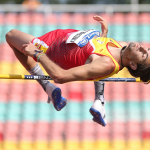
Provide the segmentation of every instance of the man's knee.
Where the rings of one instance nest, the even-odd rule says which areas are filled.
[[[13,39],[13,35],[19,30],[15,29],[14,29],[10,30],[10,31],[6,33],[5,37],[7,42],[8,42],[8,44],[11,39],[12,37]]]

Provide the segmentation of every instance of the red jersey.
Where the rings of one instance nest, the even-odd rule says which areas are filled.
[[[114,40],[110,38],[102,37],[93,38],[93,36],[97,35],[97,31],[90,30],[86,30],[80,31],[71,29],[63,30],[59,29],[48,33],[38,38],[33,39],[33,44],[35,44],[41,51],[42,49],[44,53],[46,53],[48,57],[62,68],[64,69],[68,69],[79,66],[84,65],[86,61],[91,54],[96,54],[102,56],[106,56],[111,58],[115,66],[113,71],[110,74],[106,76],[100,77],[97,79],[93,79],[96,81],[106,78],[115,74],[120,70],[120,66],[116,60],[113,57],[108,48],[108,46],[111,46],[121,48],[121,45]],[[90,32],[91,34],[88,33]]]
[[[66,43],[66,41],[69,35],[74,32],[78,31],[79,30],[69,29],[64,30],[60,29],[58,29],[53,31],[52,31],[42,36],[37,38],[38,39],[33,39],[32,43],[36,45],[39,49],[43,50],[51,60],[58,64],[58,65],[64,69],[68,69],[79,66],[84,65],[86,61],[91,54],[91,53],[93,50],[93,48],[90,43],[87,43],[85,46],[81,47],[80,47],[74,43]]]

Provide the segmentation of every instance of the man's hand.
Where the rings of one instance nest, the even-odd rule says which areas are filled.
[[[107,37],[108,29],[107,21],[100,16],[97,16],[97,15],[92,18],[95,18],[93,19],[97,21],[101,24],[101,28],[102,32],[101,37]]]
[[[35,50],[39,50],[38,49],[35,45],[30,42],[28,44],[24,44],[22,48],[22,53],[23,53],[28,56],[34,57],[35,51]]]

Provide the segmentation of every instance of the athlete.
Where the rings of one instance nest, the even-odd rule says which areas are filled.
[[[80,31],[72,29],[60,30],[60,29],[52,31],[38,38],[36,38],[33,36],[14,29],[6,34],[6,39],[11,48],[13,49],[16,56],[23,66],[28,70],[30,74],[42,75],[43,73],[37,62],[40,62],[49,75],[51,76],[55,83],[64,83],[74,81],[86,80],[90,80],[97,81],[111,76],[119,71],[125,67],[127,67],[132,76],[140,77],[142,81],[147,82],[150,76],[150,65],[149,49],[142,46],[138,43],[131,43],[128,45],[124,42],[118,42],[113,39],[100,36],[100,32],[96,30],[88,30]],[[61,90],[57,87],[48,81],[38,80],[43,87],[48,95],[54,106],[56,110],[61,110],[66,104],[67,100],[61,96]],[[106,125],[105,110],[104,106],[106,102],[102,101],[96,100],[90,109],[94,121],[104,126]],[[103,28],[103,17],[98,16],[99,19],[102,19],[100,22]],[[102,35],[107,34],[102,31]],[[97,15],[94,19],[97,20]]]

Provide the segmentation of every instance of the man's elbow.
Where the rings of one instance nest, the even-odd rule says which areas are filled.
[[[53,80],[55,81],[54,82],[58,84],[62,84],[67,83],[63,80],[58,78]]]
[[[59,76],[53,78],[54,82],[60,84],[66,83],[67,82],[64,77],[63,75],[59,75]]]

